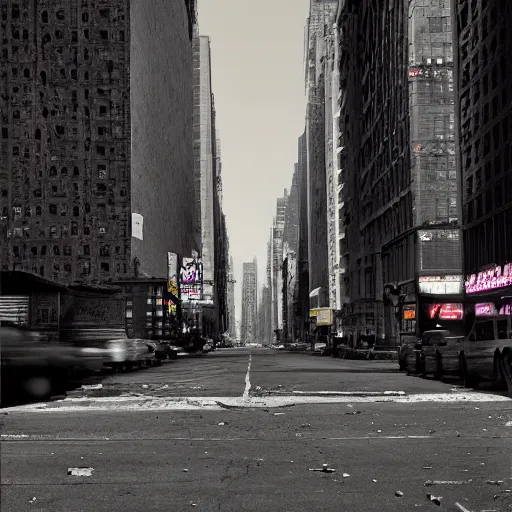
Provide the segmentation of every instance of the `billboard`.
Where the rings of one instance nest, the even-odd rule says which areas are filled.
[[[178,254],[169,252],[168,255],[168,292],[177,298],[179,297],[178,272]]]
[[[181,298],[183,303],[198,302],[203,300],[203,264],[197,251],[192,251],[192,257],[187,258],[183,258],[179,279],[181,291]]]
[[[310,318],[316,318],[316,326],[329,326],[333,324],[333,310],[329,308],[315,308],[310,310]]]

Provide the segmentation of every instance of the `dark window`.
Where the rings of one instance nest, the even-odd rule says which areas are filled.
[[[54,246],[53,247],[53,254],[57,256],[60,255],[60,247],[56,245]]]
[[[56,14],[56,18],[61,21],[65,19],[65,14],[64,10],[60,9],[61,10],[58,10]]]
[[[85,13],[82,13],[82,21],[84,22],[88,22],[89,20],[89,16],[87,12],[83,12]]]
[[[78,206],[74,206],[73,209],[73,214],[76,218],[77,217],[80,215],[79,207]]]
[[[41,216],[42,214],[42,207],[40,206],[36,206],[36,214],[37,216]]]
[[[44,246],[41,246],[41,250],[40,253],[42,256],[46,255],[47,249],[46,245],[42,245]]]
[[[90,235],[91,229],[90,231],[90,226],[84,226],[84,235]]]
[[[103,105],[100,105],[99,110],[100,115],[106,115],[107,113],[107,106]]]
[[[56,215],[57,213],[57,205],[53,204],[50,204],[49,206],[49,210],[50,214]]]
[[[48,13],[45,9],[41,14],[41,18],[43,23],[48,23]]]
[[[83,248],[84,255],[90,255],[90,246],[88,245],[84,245]]]
[[[108,37],[109,35],[107,30],[101,30],[100,32],[100,36],[102,40],[108,40]]]
[[[107,262],[101,262],[101,270],[104,271],[108,272],[109,270],[109,263]]]
[[[74,176],[78,176],[80,174],[79,169],[77,166],[74,166],[73,170],[73,174]]]

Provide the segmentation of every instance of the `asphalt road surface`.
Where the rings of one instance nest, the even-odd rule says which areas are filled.
[[[74,390],[65,399],[1,410],[1,510],[13,512],[213,511],[217,512],[412,511],[512,511],[512,401],[502,393],[491,390],[468,391],[455,384],[410,377],[396,371],[396,361],[349,361],[262,349],[222,349],[206,356],[181,358],[160,367],[87,381],[92,388]],[[312,471],[325,466],[334,472]]]

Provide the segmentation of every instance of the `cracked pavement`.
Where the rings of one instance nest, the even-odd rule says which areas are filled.
[[[461,390],[455,385],[406,376],[393,370],[394,362],[346,361],[259,349],[250,350],[219,350],[202,358],[185,358],[154,369],[109,377],[102,382],[110,387],[112,394],[78,390],[51,411],[16,408],[0,411],[1,436],[1,509],[12,511],[64,512],[166,510],[233,511],[303,511],[348,510],[359,511],[508,511],[512,510],[512,484],[511,466],[512,404],[501,392],[488,389],[477,391],[482,400],[432,401],[429,394],[449,397]],[[322,390],[349,393],[387,391],[402,391],[408,396],[425,396],[425,401],[400,402],[400,396],[381,401],[348,395],[339,403],[314,395]],[[258,407],[243,399],[249,356],[252,352],[251,391],[279,389],[291,403],[271,401]],[[143,405],[146,399],[156,404],[172,401],[190,408],[152,409]],[[90,477],[69,476],[68,468],[94,468]],[[117,404],[129,398],[137,405],[131,409],[115,408]],[[308,471],[326,464],[336,471],[332,473]],[[89,405],[69,409],[82,394]],[[292,392],[300,390],[311,403],[300,403]],[[90,406],[106,399],[102,411]],[[426,496],[442,497],[440,507]],[[155,389],[164,387],[160,397],[155,397]]]

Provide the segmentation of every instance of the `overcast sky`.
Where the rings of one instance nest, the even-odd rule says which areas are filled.
[[[305,99],[304,78],[304,29],[309,9],[309,0],[198,0],[199,34],[210,36],[212,53],[212,83],[217,115],[217,126],[221,141],[224,205],[236,277],[236,317],[241,318],[241,299],[242,263],[256,256],[258,261],[258,280],[266,279],[266,252],[270,229],[276,210],[276,201],[291,184],[294,166],[297,161],[297,140],[304,130]]]

